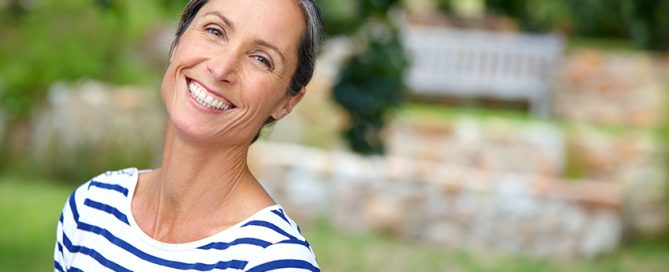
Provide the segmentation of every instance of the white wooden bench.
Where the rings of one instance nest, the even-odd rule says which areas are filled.
[[[402,39],[412,65],[406,75],[406,82],[412,93],[417,95],[486,98],[505,100],[528,100],[531,113],[541,116],[548,116],[551,111],[550,106],[552,78],[562,54],[564,43],[561,36],[550,34],[542,35],[490,32],[475,30],[462,30],[440,27],[409,26],[402,29]]]

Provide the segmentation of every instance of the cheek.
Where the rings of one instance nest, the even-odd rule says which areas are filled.
[[[288,88],[282,85],[284,84],[277,84],[277,82],[270,79],[264,80],[258,80],[253,86],[255,90],[259,90],[255,94],[254,100],[260,102],[259,105],[262,105],[263,111],[271,111],[281,104],[282,101],[284,101],[287,94],[285,89]]]
[[[163,75],[161,91],[161,95],[166,103],[170,97],[174,95],[174,91],[178,88],[180,71],[186,68],[194,66],[198,61],[198,57],[193,54],[198,52],[192,43],[188,42],[187,37],[182,37],[180,42],[174,49],[170,58],[170,62]]]
[[[184,67],[192,66],[193,65],[203,58],[203,52],[207,52],[210,50],[204,46],[201,42],[198,42],[194,34],[189,31],[187,31],[181,38],[173,50],[170,59],[170,64],[167,70],[169,71],[171,69],[176,71]]]
[[[176,86],[175,77],[174,78],[175,71],[175,67],[174,69],[173,61],[168,67],[165,72],[162,80],[161,87],[161,96],[163,100],[163,102],[167,102],[169,98],[173,93]]]

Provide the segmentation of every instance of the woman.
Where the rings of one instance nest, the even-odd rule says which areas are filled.
[[[168,126],[161,168],[150,171],[139,171],[133,168],[103,174],[84,184],[71,195],[59,220],[55,257],[55,271],[235,271],[319,271],[313,252],[296,225],[272,199],[250,172],[247,165],[247,151],[263,126],[288,114],[304,95],[304,87],[312,77],[316,51],[322,35],[320,14],[313,0],[191,0],[184,11],[170,54],[170,62],[162,83],[161,94],[169,116]]]

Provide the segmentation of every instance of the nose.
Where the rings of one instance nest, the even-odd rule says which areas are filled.
[[[236,54],[234,50],[222,50],[217,52],[216,52],[214,57],[210,58],[207,65],[207,69],[215,80],[232,84],[236,82],[239,64],[239,54]]]

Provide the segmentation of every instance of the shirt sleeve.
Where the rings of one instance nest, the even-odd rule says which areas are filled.
[[[281,272],[304,272],[309,271],[320,272],[315,256],[308,244],[302,243],[294,243],[290,241],[286,241],[271,245],[263,250],[263,251],[247,264],[245,271],[250,272],[262,272],[266,271]]]
[[[62,272],[70,270],[70,261],[71,255],[67,248],[66,238],[66,234],[71,231],[72,224],[75,222],[74,216],[79,216],[73,214],[73,208],[75,205],[75,195],[86,184],[84,184],[71,193],[68,199],[66,200],[57,224],[56,233],[56,241],[54,251],[54,271],[62,271]]]
[[[62,212],[57,225],[56,236],[56,241],[54,251],[54,272],[64,272],[66,267],[64,263],[65,257],[64,259],[63,240],[63,217]]]

